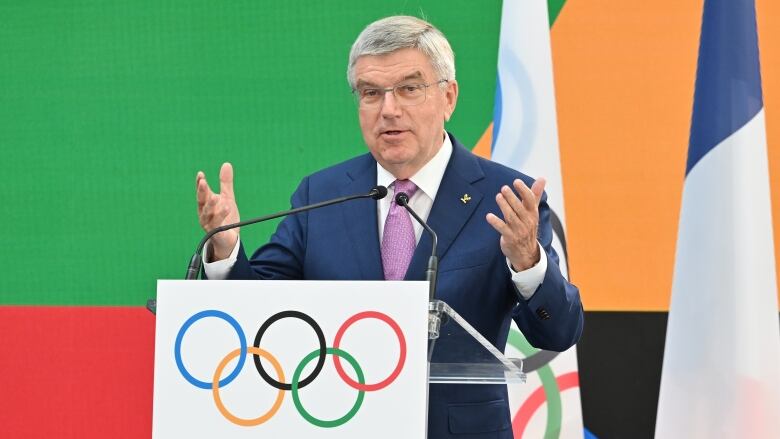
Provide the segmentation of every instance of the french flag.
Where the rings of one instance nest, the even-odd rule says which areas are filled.
[[[754,0],[705,0],[686,175],[680,216],[671,304],[667,332],[656,428],[656,438],[780,438],[780,337],[764,111],[762,95]]]

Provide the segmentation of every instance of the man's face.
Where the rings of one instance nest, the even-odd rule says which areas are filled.
[[[401,106],[393,93],[386,93],[380,103],[373,106],[359,105],[359,120],[365,142],[375,159],[398,179],[410,178],[437,153],[443,143],[444,123],[454,111],[458,93],[457,82],[449,78],[441,78],[437,76],[427,56],[415,49],[403,49],[380,56],[361,56],[354,65],[354,72],[357,88],[388,88],[403,84],[431,84],[443,79],[450,79],[443,90],[437,83],[424,90],[427,96],[424,102],[416,105]]]

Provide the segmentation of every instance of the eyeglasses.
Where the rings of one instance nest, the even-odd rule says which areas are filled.
[[[447,78],[429,84],[411,83],[404,83],[388,88],[366,87],[361,87],[351,90],[354,96],[358,105],[364,108],[372,108],[380,106],[384,99],[386,93],[392,92],[397,103],[402,106],[412,106],[421,104],[426,101],[428,87],[448,82]]]

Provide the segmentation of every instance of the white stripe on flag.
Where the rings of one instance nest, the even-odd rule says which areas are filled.
[[[780,438],[780,331],[778,327],[777,296],[764,114],[762,109],[751,121],[707,153],[692,169],[686,179],[681,212],[674,277],[663,367],[656,433],[659,438]]]

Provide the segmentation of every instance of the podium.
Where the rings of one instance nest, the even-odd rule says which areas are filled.
[[[521,359],[508,359],[445,302],[428,300],[428,283],[413,281],[162,281],[158,284],[153,431],[153,438],[193,436],[206,437],[361,437],[425,437],[427,429],[427,385],[452,384],[498,384],[524,382]],[[386,426],[390,412],[397,421]],[[379,432],[375,426],[386,425]]]

